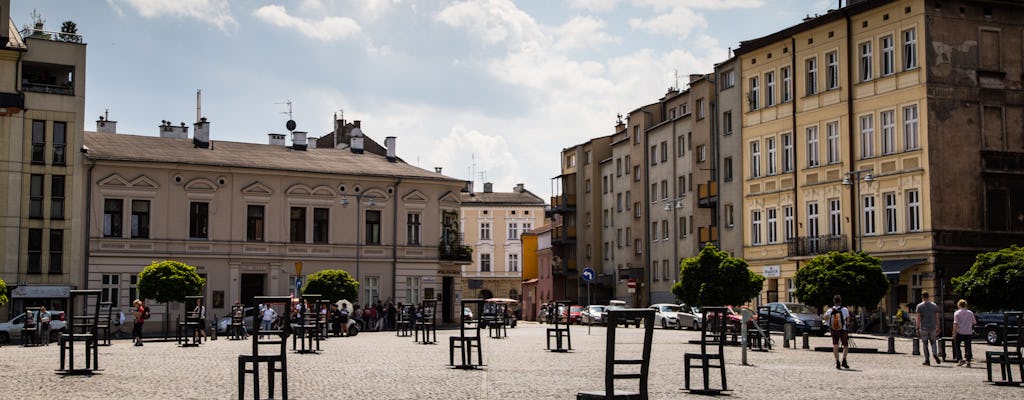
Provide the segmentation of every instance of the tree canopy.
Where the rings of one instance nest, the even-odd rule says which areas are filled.
[[[357,299],[359,283],[346,271],[341,269],[325,269],[312,274],[307,278],[307,282],[303,292],[305,294],[318,294],[322,296],[321,298],[335,302],[343,299],[353,301]]]
[[[8,293],[8,289],[6,284],[4,280],[0,278],[0,306],[2,306],[8,303],[9,302]]]
[[[881,260],[862,252],[839,252],[833,251],[813,258],[797,271],[795,278],[795,294],[802,302],[815,307],[832,305],[834,294],[842,295],[843,305],[853,305],[873,309],[889,290],[889,283],[881,268]]]
[[[714,246],[709,244],[703,248],[698,255],[682,260],[680,268],[680,280],[673,285],[671,292],[688,305],[705,306],[738,305],[748,301],[760,293],[764,277],[749,270],[747,262],[743,259],[731,257],[728,253],[719,250]]]
[[[972,304],[983,310],[1011,309],[1020,310],[1024,309],[1024,297],[1020,296],[1020,291],[1024,286],[1024,248],[1015,245],[998,251],[979,254],[970,269],[961,276],[952,278],[953,290],[964,297]]]
[[[152,299],[162,303],[184,301],[185,296],[194,296],[200,294],[205,284],[205,279],[199,276],[195,267],[173,260],[155,261],[144,269],[139,275],[137,285],[139,296],[145,299]]]

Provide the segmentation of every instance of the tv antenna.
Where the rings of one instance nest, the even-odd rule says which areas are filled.
[[[282,114],[288,114],[289,119],[286,123],[286,129],[290,131],[294,131],[296,127],[296,124],[292,117],[292,103],[289,99],[284,102],[279,102],[274,104],[287,104],[288,112],[279,112]]]

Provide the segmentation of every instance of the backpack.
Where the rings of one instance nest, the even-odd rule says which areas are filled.
[[[150,319],[151,317],[151,312],[149,307],[148,306],[144,306],[143,319],[146,320]]]
[[[836,331],[840,331],[844,329],[844,324],[842,308],[834,307],[830,316],[830,324],[831,330]]]

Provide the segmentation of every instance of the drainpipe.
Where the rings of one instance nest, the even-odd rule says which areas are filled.
[[[800,235],[799,212],[801,208],[800,204],[799,179],[797,171],[797,156],[798,152],[797,139],[798,128],[797,123],[797,102],[799,97],[796,92],[797,73],[796,40],[795,36],[791,36],[791,86],[791,128],[792,160],[792,168],[791,172],[793,179],[793,232],[794,236],[791,240],[799,240]],[[800,269],[800,261],[796,259],[795,264],[797,271]],[[787,287],[787,298],[788,296],[788,285]]]
[[[91,226],[92,198],[92,188],[91,184],[93,180],[93,170],[95,166],[95,160],[91,160],[86,155],[85,158],[88,162],[86,185],[85,211],[85,233],[83,236],[84,265],[83,288],[87,288],[88,278],[90,271],[90,238],[91,234],[89,230]],[[87,152],[86,148],[82,148],[83,153]]]
[[[397,288],[397,242],[398,208],[398,196],[399,192],[398,187],[402,180],[400,177],[396,177],[394,182],[393,205],[393,226],[392,233],[393,231],[392,250],[392,281],[391,300],[394,301],[397,297],[396,286]]]
[[[848,58],[846,98],[847,106],[847,123],[848,151],[850,171],[857,170],[855,162],[854,140],[854,124],[853,95],[853,62],[855,55],[855,51],[852,40],[852,29],[850,13],[846,10],[843,10],[846,24],[846,41]],[[853,218],[851,218],[851,248],[859,230],[858,220],[857,193],[857,187],[852,187],[850,193],[850,205],[853,212]],[[860,183],[859,179],[853,184],[859,186]],[[858,246],[858,252],[864,250]]]
[[[639,281],[645,285],[642,293],[646,298],[648,304],[650,302],[651,294],[651,282],[654,271],[651,271],[650,255],[651,249],[651,239],[649,231],[650,223],[650,199],[642,201],[644,212],[644,217],[640,233],[648,238],[642,241],[644,249],[643,250],[641,271],[645,271],[643,279]],[[644,183],[641,193],[647,193],[650,182],[649,169],[649,164],[648,139],[650,122],[652,118],[652,114],[648,111],[644,110],[644,119],[642,151],[643,157],[643,168],[639,169],[643,171]],[[638,300],[634,307],[642,307],[643,299],[638,296]],[[640,198],[646,198],[645,195]]]

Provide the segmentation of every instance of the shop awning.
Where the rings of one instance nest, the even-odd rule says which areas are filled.
[[[68,298],[71,288],[70,286],[48,285],[21,285],[10,290],[11,298]]]
[[[904,270],[927,261],[926,259],[904,259],[900,260],[883,260],[881,266],[882,269],[885,275],[890,276],[897,276]]]

